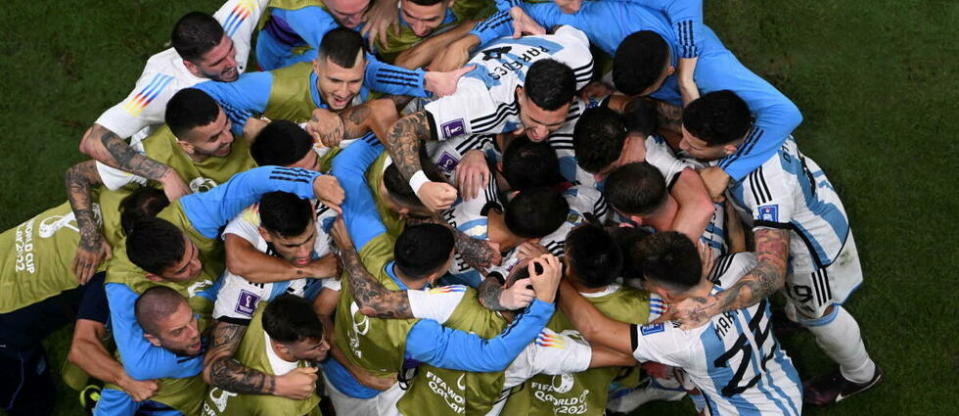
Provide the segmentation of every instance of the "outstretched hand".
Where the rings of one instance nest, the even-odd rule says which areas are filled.
[[[446,96],[455,93],[459,79],[465,74],[473,70],[476,65],[470,65],[443,72],[433,71],[429,71],[424,75],[425,83],[424,88],[438,97]]]

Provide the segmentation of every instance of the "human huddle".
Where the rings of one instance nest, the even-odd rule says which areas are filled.
[[[702,0],[555,0],[230,0],[212,15],[191,11],[173,25],[170,48],[151,57],[130,95],[98,117],[78,145],[92,159],[76,164],[65,175],[68,200],[0,234],[6,257],[0,276],[0,365],[8,379],[0,385],[0,406],[12,415],[52,415],[56,391],[41,341],[58,327],[76,324],[62,381],[80,391],[85,409],[95,415],[301,415],[380,416],[645,414],[641,406],[652,400],[691,400],[700,415],[799,415],[805,405],[830,405],[878,384],[884,375],[867,353],[856,320],[842,305],[863,280],[857,249],[841,199],[818,164],[800,151],[792,132],[803,120],[798,108],[778,90],[743,66],[703,21]],[[830,374],[799,374],[776,337],[805,328],[836,367]]]

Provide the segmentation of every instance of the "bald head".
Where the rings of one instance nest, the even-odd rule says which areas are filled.
[[[176,313],[181,304],[187,304],[186,299],[175,290],[162,286],[156,286],[148,289],[139,297],[135,303],[135,314],[137,321],[146,333],[155,336],[159,336],[161,332],[160,323]]]

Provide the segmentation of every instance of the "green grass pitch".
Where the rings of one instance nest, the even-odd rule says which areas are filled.
[[[951,400],[959,396],[959,352],[955,278],[959,262],[959,230],[952,216],[959,212],[956,135],[959,130],[959,89],[958,2],[941,0],[752,1],[730,0],[706,2],[707,22],[746,65],[778,87],[800,107],[806,119],[794,134],[802,150],[823,166],[846,203],[862,258],[865,283],[846,306],[860,322],[869,352],[886,373],[886,381],[874,390],[825,409],[806,408],[809,414],[850,415],[924,415],[959,414]],[[64,201],[63,171],[84,157],[76,150],[80,136],[99,114],[129,93],[148,56],[163,49],[175,20],[189,10],[214,11],[220,0],[183,1],[139,0],[116,1],[68,0],[55,2],[12,0],[0,10],[0,99],[0,164],[3,168],[3,190],[0,194],[0,227],[5,230],[44,209]],[[832,366],[806,332],[783,341],[804,377],[828,371]],[[70,331],[62,330],[47,342],[56,369],[64,359]],[[57,414],[80,415],[75,393],[61,385]],[[691,414],[691,405],[659,404],[635,414]]]

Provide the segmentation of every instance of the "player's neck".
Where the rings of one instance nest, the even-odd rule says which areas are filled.
[[[270,347],[276,356],[282,360],[289,362],[296,362],[299,361],[292,356],[286,353],[283,348],[280,348],[280,344],[269,337]]]
[[[713,283],[706,279],[703,279],[699,284],[691,288],[680,296],[674,296],[668,301],[671,303],[675,303],[679,302],[688,298],[697,297],[706,297],[710,295],[713,288]]]
[[[565,280],[569,282],[577,292],[582,294],[585,293],[589,294],[590,293],[597,293],[602,292],[608,289],[608,286],[604,286],[597,288],[589,288],[578,283],[575,278],[571,278],[567,275]]]
[[[404,274],[394,263],[392,266],[394,275],[407,287],[412,290],[419,290],[425,287],[429,283],[429,279],[422,278],[420,279],[414,279]]]
[[[499,244],[500,250],[505,252],[523,243],[526,239],[516,235],[511,232],[506,225],[502,214],[494,210],[490,210],[487,215],[488,219],[488,237],[489,241]]]

